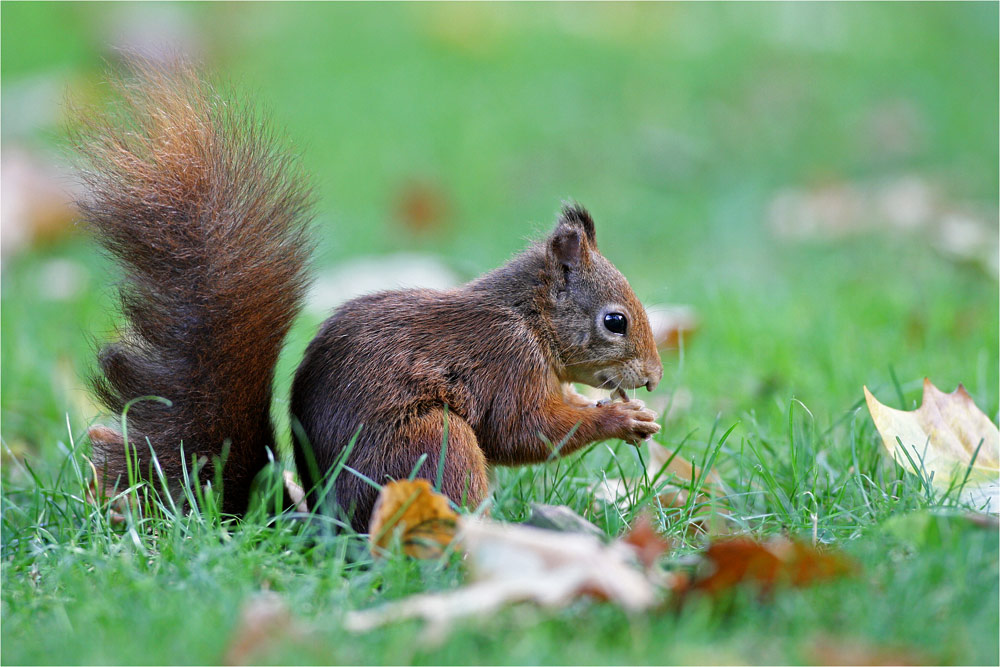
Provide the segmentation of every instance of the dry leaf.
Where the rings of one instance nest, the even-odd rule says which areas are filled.
[[[677,592],[684,593],[696,591],[717,594],[731,589],[741,584],[751,584],[766,592],[771,591],[775,585],[784,584],[801,587],[816,581],[829,579],[852,572],[854,566],[842,556],[834,552],[822,551],[801,542],[778,538],[763,543],[747,538],[736,538],[712,543],[705,552],[702,570],[689,582],[680,586]]]
[[[595,525],[564,505],[552,505],[532,503],[530,507],[531,511],[529,518],[522,524],[554,531],[589,534],[602,539],[606,537],[604,533]]]
[[[447,198],[441,188],[430,182],[413,180],[402,187],[397,196],[396,209],[396,216],[406,228],[417,234],[425,234],[429,232],[439,230],[443,225],[448,213],[449,208]]]
[[[655,343],[661,351],[676,350],[682,341],[686,343],[698,329],[699,323],[698,319],[693,308],[685,305],[654,305],[647,307],[647,315]]]
[[[849,638],[827,637],[817,638],[807,649],[808,664],[822,665],[861,666],[886,665],[917,665],[934,664],[934,661],[930,661],[909,649],[891,646],[875,646],[861,641],[854,637]]]
[[[679,484],[667,487],[660,493],[660,500],[667,506],[682,507],[686,505],[691,481],[701,481],[695,500],[698,505],[708,504],[713,496],[722,495],[722,480],[713,468],[703,475],[703,470],[697,469],[689,462],[665,447],[650,440],[648,446],[650,455],[647,471],[650,480],[669,480],[672,476]]]
[[[92,475],[86,490],[86,498],[89,503],[96,506],[106,501],[115,490],[113,486],[114,480],[107,480],[104,471],[99,472],[91,460],[87,459]],[[112,444],[120,447],[124,447],[121,434],[110,428],[99,424],[88,428],[88,437],[92,443]],[[128,496],[122,496],[108,509],[108,520],[113,525],[125,524],[128,511]]]
[[[606,546],[593,535],[558,532],[527,526],[507,524],[461,516],[458,539],[461,547],[466,551],[473,582],[455,591],[414,596],[369,610],[348,613],[344,625],[351,631],[364,632],[396,621],[413,618],[424,618],[429,624],[427,635],[431,641],[438,640],[448,632],[453,622],[475,616],[488,616],[504,605],[530,601],[545,607],[562,607],[585,595],[611,601],[631,612],[643,611],[657,602],[654,585],[634,564],[632,548],[618,542]]]
[[[575,594],[588,594],[615,602],[631,612],[646,608],[654,602],[654,595],[647,580],[632,564],[634,556],[632,549],[618,542],[606,545],[592,535],[551,531],[525,526],[470,519],[462,520],[459,536],[461,545],[468,555],[469,566],[476,580],[514,579],[526,576],[537,577],[540,590],[545,590],[548,578],[555,572],[576,572],[577,576],[567,578],[580,582]]]
[[[647,568],[651,568],[657,561],[661,555],[670,549],[671,543],[660,535],[655,529],[652,521],[648,513],[644,513],[637,518],[629,532],[622,538],[622,542],[631,546],[635,551],[638,558]]]
[[[901,235],[920,234],[938,251],[950,259],[979,266],[995,279],[1000,275],[997,248],[997,213],[994,205],[980,205],[972,201],[949,201],[942,196],[940,187],[918,175],[904,174],[892,178],[870,182],[833,182],[806,189],[786,188],[777,193],[770,204],[767,216],[769,226],[775,235],[785,240],[834,240],[879,230]]]
[[[4,224],[0,228],[0,247],[5,258],[24,248],[55,242],[75,232],[74,222],[79,214],[72,202],[78,188],[72,185],[73,179],[67,177],[65,166],[47,159],[44,155],[21,148],[5,146],[0,164],[0,180],[2,184],[3,195],[0,212]]]
[[[283,470],[282,476],[287,495],[292,502],[296,511],[303,513],[308,513],[309,511],[304,489],[297,482],[293,474],[290,470]]]
[[[508,580],[483,581],[448,592],[419,594],[367,610],[347,612],[343,625],[350,632],[364,633],[392,623],[413,619],[423,619],[428,625],[420,635],[427,644],[435,645],[445,638],[455,623],[478,617],[490,617],[503,606],[520,602],[534,602],[544,607],[555,608],[564,606],[576,598],[579,574],[573,571],[551,573],[542,587],[534,577],[513,578]]]
[[[657,500],[665,507],[683,508],[687,506],[691,482],[701,480],[694,502],[697,521],[691,524],[704,532],[719,534],[726,532],[724,517],[729,514],[722,499],[724,493],[722,480],[715,470],[711,469],[706,473],[670,450],[651,440],[646,440],[649,456],[646,470],[647,480],[659,490]],[[609,502],[620,503],[635,495],[635,490],[640,480],[611,479],[603,482],[595,491],[595,496]]]
[[[418,479],[394,481],[387,484],[382,488],[373,511],[369,529],[372,553],[376,555],[388,547],[394,535],[398,534],[405,554],[417,558],[438,558],[455,537],[457,515],[450,507],[447,497],[433,491],[428,481]]]
[[[944,490],[959,486],[968,475],[959,498],[986,512],[1000,513],[1000,464],[1000,432],[995,424],[978,409],[962,385],[950,394],[943,393],[925,378],[922,405],[915,411],[903,411],[890,408],[878,402],[865,386],[864,391],[871,416],[888,452],[904,469],[928,479],[937,487]]]
[[[305,634],[304,630],[296,623],[289,609],[281,597],[274,593],[266,592],[253,598],[243,605],[238,622],[229,640],[224,659],[225,665],[243,665],[250,664],[253,658],[282,642],[301,639]]]

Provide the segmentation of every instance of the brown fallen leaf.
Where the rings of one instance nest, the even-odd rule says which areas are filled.
[[[92,474],[86,490],[86,498],[89,503],[96,506],[106,502],[110,496],[114,492],[113,481],[107,479],[103,471],[99,471],[91,461],[87,458]],[[109,443],[120,447],[124,447],[121,434],[111,428],[99,424],[88,428],[88,437],[92,443]],[[124,495],[111,504],[108,513],[108,520],[113,525],[125,524],[128,511],[128,496]]]
[[[665,447],[651,440],[645,442],[649,452],[649,457],[646,467],[646,481],[658,490],[657,499],[664,507],[684,508],[688,506],[692,482],[700,481],[693,503],[696,520],[691,525],[698,531],[715,534],[725,533],[727,529],[725,519],[729,514],[723,499],[724,493],[723,483],[715,468],[705,472]],[[595,496],[609,502],[619,503],[630,499],[641,479],[608,479],[596,489]]]
[[[639,560],[648,568],[653,567],[661,555],[670,549],[671,543],[665,539],[655,530],[653,522],[648,513],[643,513],[635,521],[629,532],[622,538],[622,542],[629,545],[634,549]]]
[[[682,342],[686,344],[697,331],[699,327],[699,321],[692,307],[684,305],[674,305],[658,304],[647,307],[647,315],[655,343],[660,351],[672,351],[678,349]]]
[[[249,665],[255,658],[282,643],[299,640],[306,634],[293,617],[287,605],[279,595],[271,592],[265,592],[244,603],[240,613],[240,618],[231,635],[224,655],[223,664],[230,665]]]
[[[681,584],[675,591],[682,594],[700,592],[715,595],[734,588],[739,585],[752,585],[767,594],[777,585],[805,586],[814,582],[826,580],[850,573],[855,568],[851,562],[836,552],[819,550],[804,543],[783,538],[775,538],[763,543],[747,538],[735,538],[711,543],[705,552],[702,568],[690,581]]]
[[[825,182],[809,188],[784,188],[774,196],[767,213],[768,225],[778,238],[791,241],[818,240],[834,240],[879,231],[900,235],[919,234],[936,250],[950,260],[979,267],[995,279],[1000,273],[1000,262],[996,251],[998,236],[996,205],[982,205],[972,201],[948,201],[940,186],[917,174],[901,174],[894,177],[867,182]]]
[[[864,391],[869,410],[886,449],[896,462],[910,473],[926,478],[937,488],[944,490],[964,484],[959,498],[985,512],[1000,513],[1000,430],[974,403],[962,385],[950,394],[943,393],[925,378],[922,402],[916,411],[904,411],[890,408],[878,402],[865,386]]]
[[[813,641],[806,649],[807,664],[824,665],[860,666],[871,665],[922,665],[935,664],[935,661],[923,657],[911,649],[895,646],[873,646],[854,637],[848,638],[839,638],[823,636]]]
[[[440,640],[456,621],[475,616],[489,616],[502,606],[520,602],[532,602],[544,607],[562,607],[584,596],[610,601],[633,613],[647,609],[658,601],[658,590],[637,566],[632,548],[620,542],[606,545],[592,535],[551,531],[523,525],[506,524],[464,516],[459,518],[458,545],[466,552],[472,583],[453,591],[418,595],[368,610],[347,613],[344,626],[355,632],[365,632],[392,622],[413,618],[421,618],[428,622],[426,637],[432,642]]]
[[[469,566],[475,580],[509,579],[530,576],[538,577],[540,590],[545,588],[545,579],[554,572],[576,572],[580,585],[575,592],[613,601],[629,611],[636,611],[653,604],[655,596],[644,576],[633,565],[635,555],[631,548],[619,542],[604,545],[598,538],[591,535],[550,531],[521,525],[465,518],[462,522],[458,537],[462,549],[467,553]]]
[[[531,513],[529,518],[522,524],[554,531],[589,534],[604,540],[605,534],[595,525],[564,505],[552,505],[533,503],[530,505]]]
[[[308,505],[306,501],[305,492],[301,485],[297,482],[293,473],[289,470],[283,470],[282,475],[283,482],[288,497],[292,502],[297,512],[305,513],[309,513]]]
[[[396,210],[396,216],[406,228],[417,234],[424,234],[441,228],[447,216],[449,207],[446,196],[442,189],[434,184],[424,180],[413,180],[403,186],[397,195]]]
[[[398,534],[405,553],[414,558],[435,558],[440,556],[455,537],[457,515],[450,507],[447,497],[433,491],[428,481],[419,479],[392,481],[382,488],[373,511],[369,526],[370,541],[372,553],[377,556],[388,548],[394,536]]]
[[[76,230],[73,224],[78,215],[73,199],[79,189],[72,185],[74,179],[68,178],[66,166],[50,159],[42,154],[14,146],[5,147],[0,164],[0,180],[2,184],[3,196],[0,211],[3,222],[0,232],[0,245],[4,259],[24,248],[52,243],[73,234]]]

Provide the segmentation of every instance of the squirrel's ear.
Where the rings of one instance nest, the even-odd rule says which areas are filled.
[[[596,243],[594,222],[588,211],[580,205],[575,204],[564,204],[561,210],[558,222],[559,225],[570,225],[578,227],[583,231],[591,248],[596,250]]]
[[[560,224],[549,238],[548,247],[548,252],[551,259],[565,270],[577,269],[584,259],[585,254],[584,245],[584,234],[578,229],[572,226]]]
[[[594,241],[594,224],[588,212],[578,205],[568,205],[563,207],[556,228],[550,237],[548,243],[548,255],[565,270],[574,269],[589,261],[589,252],[597,247]]]

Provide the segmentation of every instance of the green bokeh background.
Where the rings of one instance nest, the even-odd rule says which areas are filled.
[[[995,422],[998,408],[998,291],[995,240],[964,261],[942,253],[933,231],[894,232],[864,197],[852,232],[786,238],[767,221],[781,193],[868,192],[909,177],[933,192],[941,211],[967,211],[995,234],[998,202],[998,3],[588,3],[584,4],[4,3],[0,7],[3,159],[25,149],[45,163],[65,164],[65,97],[100,102],[107,94],[105,67],[118,61],[112,45],[179,48],[194,53],[221,80],[267,109],[312,177],[317,196],[318,272],[358,256],[416,252],[437,257],[465,279],[491,269],[549,229],[561,200],[575,198],[595,214],[600,249],[624,272],[646,304],[690,303],[701,325],[682,353],[664,354],[665,378],[654,399],[675,395],[679,409],[665,424],[659,439],[694,460],[731,425],[735,428],[717,463],[725,479],[743,484],[766,472],[779,482],[739,500],[758,514],[744,519],[765,533],[817,531],[862,561],[864,574],[837,587],[781,597],[769,607],[748,596],[731,608],[627,618],[611,605],[578,605],[549,616],[519,607],[479,631],[458,634],[439,649],[424,649],[414,625],[362,637],[345,637],[340,613],[422,590],[454,587],[461,573],[397,558],[361,566],[300,545],[286,548],[281,531],[210,530],[156,542],[163,551],[147,561],[113,530],[89,532],[75,514],[59,517],[61,488],[78,494],[57,465],[98,412],[82,390],[96,340],[105,340],[115,325],[114,270],[82,232],[3,251],[0,332],[0,431],[4,446],[4,662],[218,662],[242,603],[271,584],[327,636],[325,645],[290,641],[277,662],[815,662],[807,647],[815,632],[829,633],[839,645],[916,646],[927,661],[996,663],[996,536],[969,525],[926,541],[909,523],[939,521],[926,512],[895,516],[925,505],[917,482],[880,458],[880,445],[862,405],[862,384],[894,408],[916,405],[925,375],[947,392],[961,382]],[[563,503],[588,512],[594,479],[630,474],[610,462],[636,463],[632,449],[607,446],[563,467],[564,484],[535,488],[556,466],[499,472],[498,495],[531,480],[497,515],[516,520],[528,501]],[[295,324],[278,369],[275,416],[285,437],[286,387],[322,316],[309,311]],[[429,194],[441,212],[423,229],[408,223],[400,202],[413,190]],[[56,297],[46,282],[69,266],[75,284]],[[16,461],[28,461],[52,485],[42,493]],[[621,522],[600,526],[615,535],[625,529]]]
[[[4,145],[61,150],[64,94],[91,101],[105,95],[104,65],[117,59],[110,45],[180,46],[269,111],[313,177],[318,196],[319,268],[357,254],[413,251],[437,255],[468,279],[495,266],[549,227],[561,199],[574,198],[593,209],[602,250],[626,273],[644,302],[693,304],[703,322],[681,365],[668,357],[667,379],[693,387],[696,421],[759,404],[759,399],[798,397],[823,414],[839,413],[859,399],[861,385],[887,386],[890,365],[909,391],[927,374],[947,391],[963,381],[990,414],[997,412],[997,282],[986,271],[952,262],[933,249],[927,236],[890,234],[878,228],[842,239],[793,242],[774,237],[766,222],[770,204],[784,188],[814,188],[833,183],[875,184],[907,174],[926,180],[949,202],[972,203],[996,215],[998,171],[996,4],[397,4],[237,3],[203,4],[3,4]],[[110,269],[81,238],[13,256],[3,263],[3,436],[37,445],[63,435],[67,400],[49,380],[52,361],[64,356],[80,378],[92,356],[85,335],[104,336],[111,326]],[[70,303],[49,304],[35,294],[41,263],[52,256],[71,256],[91,273],[86,289]],[[429,231],[414,230],[399,217],[400,200],[412,185],[430,192],[444,211]],[[278,381],[284,384],[318,320],[306,318],[293,335]]]

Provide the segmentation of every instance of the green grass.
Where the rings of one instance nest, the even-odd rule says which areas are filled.
[[[822,641],[903,651],[933,663],[998,664],[998,534],[967,521],[952,499],[934,496],[885,457],[862,400],[862,384],[893,407],[914,407],[925,375],[947,392],[961,381],[994,421],[999,409],[997,280],[938,254],[923,237],[872,232],[838,241],[785,242],[772,236],[763,220],[777,190],[840,180],[867,182],[911,172],[930,180],[951,200],[998,206],[996,4],[738,5],[180,5],[178,15],[201,34],[211,64],[267,106],[303,156],[319,192],[320,269],[357,254],[412,250],[439,255],[467,278],[493,267],[546,229],[561,198],[573,196],[594,210],[601,249],[624,271],[644,301],[693,303],[702,327],[681,353],[668,358],[660,394],[690,393],[691,404],[665,424],[658,440],[696,462],[714,456],[739,527],[752,535],[816,536],[858,560],[859,575],[762,601],[749,594],[631,617],[611,605],[583,600],[555,613],[523,605],[460,626],[439,646],[423,642],[420,623],[407,623],[358,637],[341,630],[342,614],[420,591],[452,589],[465,579],[459,563],[370,558],[363,537],[312,531],[289,519],[224,521],[212,511],[151,518],[122,529],[82,501],[86,426],[96,413],[81,389],[94,338],[104,339],[114,323],[113,270],[84,236],[73,236],[4,258],[0,334],[2,433],[2,662],[7,663],[214,663],[222,660],[242,606],[265,588],[284,598],[306,635],[278,642],[260,659],[277,663],[814,663]],[[59,126],[44,124],[14,133],[17,92],[47,76],[91,96],[100,77],[101,40],[122,13],[109,5],[3,4],[4,142],[48,149],[61,143]],[[592,487],[603,477],[633,476],[641,469],[636,449],[610,442],[551,465],[496,471],[493,516],[521,521],[534,501],[568,505],[614,536],[650,503],[641,486],[627,508],[595,502]],[[428,182],[446,198],[448,214],[440,227],[416,234],[394,214],[399,193],[411,181]],[[871,117],[901,101],[917,120],[907,149],[890,151],[871,132]],[[282,424],[291,373],[321,318],[309,313],[296,323],[279,367],[276,415]],[[686,531],[690,512],[670,509],[656,515],[678,546],[665,565],[674,567],[703,545]],[[45,295],[55,260],[78,267],[77,291],[64,299]]]

